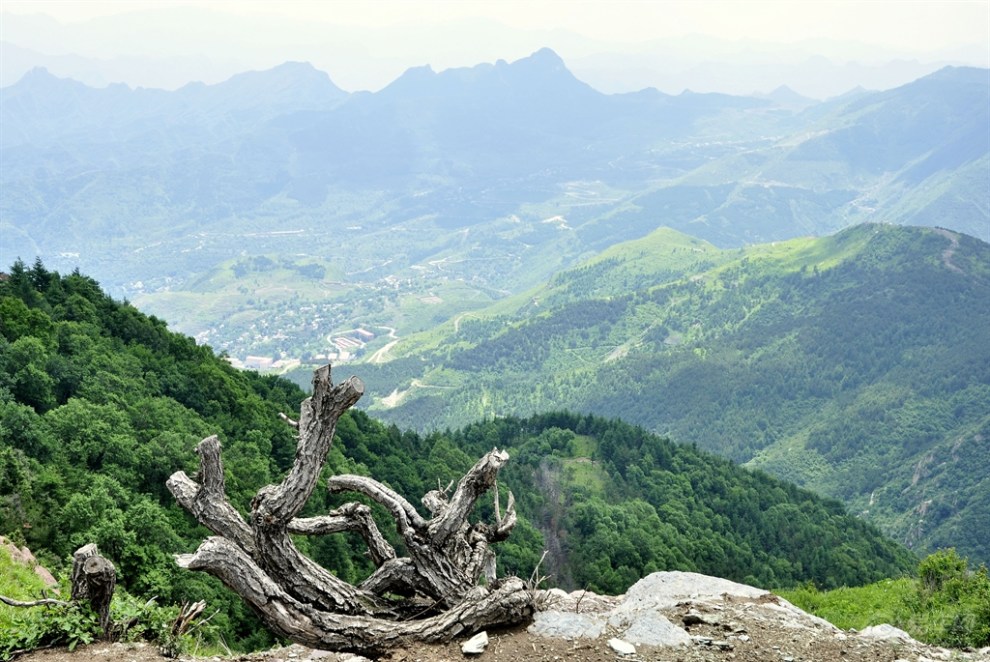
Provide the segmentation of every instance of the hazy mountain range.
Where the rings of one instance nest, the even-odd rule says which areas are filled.
[[[932,51],[930,45],[896,49],[866,44],[849,39],[804,39],[790,34],[784,43],[751,38],[727,39],[699,34],[670,35],[661,27],[653,38],[638,41],[629,34],[620,41],[560,29],[519,29],[493,19],[420,15],[408,21],[369,27],[322,20],[317,16],[238,15],[198,4],[181,6],[133,7],[130,11],[65,24],[47,15],[3,12],[0,51],[0,87],[12,84],[32,68],[42,65],[59,77],[68,77],[98,87],[120,82],[135,87],[177,89],[191,80],[214,84],[248,69],[267,69],[287,58],[305,60],[333,74],[347,91],[381,90],[412,64],[429,64],[439,70],[499,59],[516,60],[548,44],[564,57],[578,77],[605,93],[626,92],[652,87],[675,94],[685,90],[742,94],[767,93],[785,84],[815,99],[826,99],[859,87],[882,90],[896,87],[946,66],[988,66],[986,46],[962,43]],[[890,30],[897,30],[897,18],[891,17]]]
[[[672,96],[653,90],[607,96],[576,78],[558,56],[546,48],[520,60],[435,72],[428,67],[412,68],[378,93],[347,94],[311,65],[296,63],[239,75],[216,85],[190,84],[172,92],[115,85],[98,89],[36,69],[0,92],[4,170],[0,176],[0,251],[5,261],[37,255],[64,271],[80,265],[116,294],[135,298],[186,332],[199,334],[237,354],[258,350],[212,332],[224,317],[201,312],[237,261],[264,254],[320,267],[328,280],[317,300],[379,297],[383,284],[418,297],[453,286],[472,289],[476,305],[537,284],[555,272],[615,243],[643,236],[659,226],[672,227],[724,247],[826,233],[866,220],[942,226],[987,239],[990,202],[987,70],[952,67],[887,92],[860,92],[819,104],[784,90],[763,98],[688,93]],[[375,322],[408,329],[386,298]],[[322,338],[296,337],[285,351],[321,349]],[[235,287],[231,307],[257,307]],[[331,322],[346,326],[365,315],[361,312]],[[177,292],[193,298],[168,310]]]

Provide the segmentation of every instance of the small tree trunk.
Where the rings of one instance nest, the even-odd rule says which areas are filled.
[[[96,545],[91,543],[82,547],[73,554],[74,561],[71,578],[71,601],[88,600],[99,617],[99,622],[106,638],[110,637],[110,621],[109,610],[116,583],[116,573],[114,565],[100,554]]]

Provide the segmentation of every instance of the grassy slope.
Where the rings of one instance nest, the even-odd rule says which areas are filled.
[[[667,230],[615,248],[580,268],[559,274],[546,286],[463,319],[398,343],[391,364],[360,368],[371,387],[376,414],[408,426],[441,427],[495,414],[521,414],[560,406],[623,417],[838,496],[882,522],[905,541],[925,547],[980,526],[980,507],[990,496],[979,471],[988,436],[986,418],[978,410],[990,397],[979,373],[987,354],[977,329],[990,322],[985,295],[990,273],[987,246],[962,235],[946,235],[938,230],[869,225],[820,239],[801,239],[721,252]],[[967,554],[982,559],[990,556],[976,541],[962,545]],[[972,525],[945,524],[961,516]]]

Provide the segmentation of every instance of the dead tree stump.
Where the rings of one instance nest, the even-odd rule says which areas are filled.
[[[491,626],[513,624],[528,618],[533,612],[533,595],[518,578],[496,579],[492,543],[506,539],[516,522],[514,500],[510,492],[503,516],[495,489],[495,521],[492,525],[467,521],[478,498],[494,486],[498,472],[509,456],[496,448],[480,459],[460,481],[451,497],[439,489],[423,496],[423,504],[432,516],[428,519],[388,486],[364,476],[341,475],[327,481],[330,491],[359,493],[387,508],[410,555],[401,558],[381,534],[366,505],[351,502],[323,516],[301,519],[296,518],[314,489],[329,452],[338,418],[363,395],[363,383],[356,376],[333,386],[330,365],[314,371],[313,396],[303,401],[298,422],[282,415],[299,433],[295,462],[281,484],[264,486],[252,500],[249,518],[245,519],[226,499],[220,442],[216,436],[205,438],[198,446],[201,472],[198,484],[180,470],[166,482],[175,499],[216,535],[203,542],[195,553],[176,557],[180,566],[213,574],[244,599],[272,630],[294,641],[312,647],[377,655],[407,640],[444,641]],[[347,531],[359,533],[378,569],[357,587],[343,581],[298,551],[290,535],[323,535]],[[424,619],[398,620],[405,612],[392,598],[396,595],[420,598],[418,612],[424,603],[443,610]],[[484,574],[486,586],[478,585]]]
[[[111,639],[110,605],[116,585],[116,573],[114,565],[100,554],[96,544],[90,543],[78,549],[73,556],[73,565],[71,577],[71,592],[70,601],[49,598],[33,601],[19,601],[0,595],[0,602],[16,607],[54,606],[67,607],[78,602],[88,601],[99,617],[99,623],[105,639]]]
[[[101,555],[96,545],[91,542],[77,550],[73,555],[74,560],[71,578],[71,601],[88,600],[99,617],[99,624],[106,638],[110,637],[110,619],[109,610],[116,583],[116,571],[113,563]]]

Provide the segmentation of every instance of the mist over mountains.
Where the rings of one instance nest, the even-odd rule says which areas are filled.
[[[652,90],[607,96],[578,80],[556,54],[546,48],[520,60],[436,72],[428,67],[412,68],[379,92],[348,94],[310,65],[288,63],[268,71],[243,73],[217,85],[190,84],[172,92],[115,85],[97,89],[35,69],[2,91],[2,254],[7,257],[39,255],[62,270],[79,265],[116,293],[135,296],[188,286],[197,276],[245,253],[304,254],[333,268],[343,254],[358,263],[341,269],[401,278],[422,275],[407,271],[435,259],[469,260],[495,246],[508,257],[494,274],[481,274],[484,287],[510,291],[533,284],[584,255],[666,225],[726,247],[828,232],[865,220],[944,226],[986,239],[988,225],[988,83],[986,69],[948,68],[897,89],[809,104],[784,98],[685,93],[674,96]],[[556,256],[534,271],[514,257],[522,251]],[[382,250],[389,255],[387,270],[378,270]],[[362,248],[373,242],[377,256]]]
[[[738,37],[712,36],[703,23],[692,26],[678,7],[629,12],[628,6],[608,13],[628,16],[620,37],[570,23],[560,7],[551,28],[510,25],[495,17],[464,16],[449,5],[440,16],[393,4],[406,19],[348,26],[347,11],[279,12],[233,12],[199,3],[179,6],[132,6],[129,11],[70,22],[36,12],[21,14],[4,11],[0,48],[0,86],[12,85],[33,67],[43,66],[59,77],[68,77],[96,87],[122,82],[134,87],[176,89],[193,80],[213,85],[243,71],[268,69],[287,59],[308,61],[331,74],[348,91],[383,89],[412,65],[430,63],[437,71],[503,59],[514,61],[548,45],[561,54],[578,77],[604,93],[630,92],[650,87],[674,94],[687,90],[748,95],[768,92],[785,85],[818,100],[840,95],[856,87],[881,90],[899,86],[947,66],[988,66],[986,47],[960,39],[947,43],[912,43],[850,28],[828,38],[789,33],[762,36],[740,25]],[[885,32],[898,31],[900,17],[891,16],[882,24]],[[869,22],[863,14],[878,13],[862,9],[856,14],[864,25]],[[530,5],[527,14],[539,15],[541,8]],[[631,21],[655,26],[647,32]],[[816,8],[807,8],[800,14],[814,16]],[[722,13],[716,5],[707,11]]]

